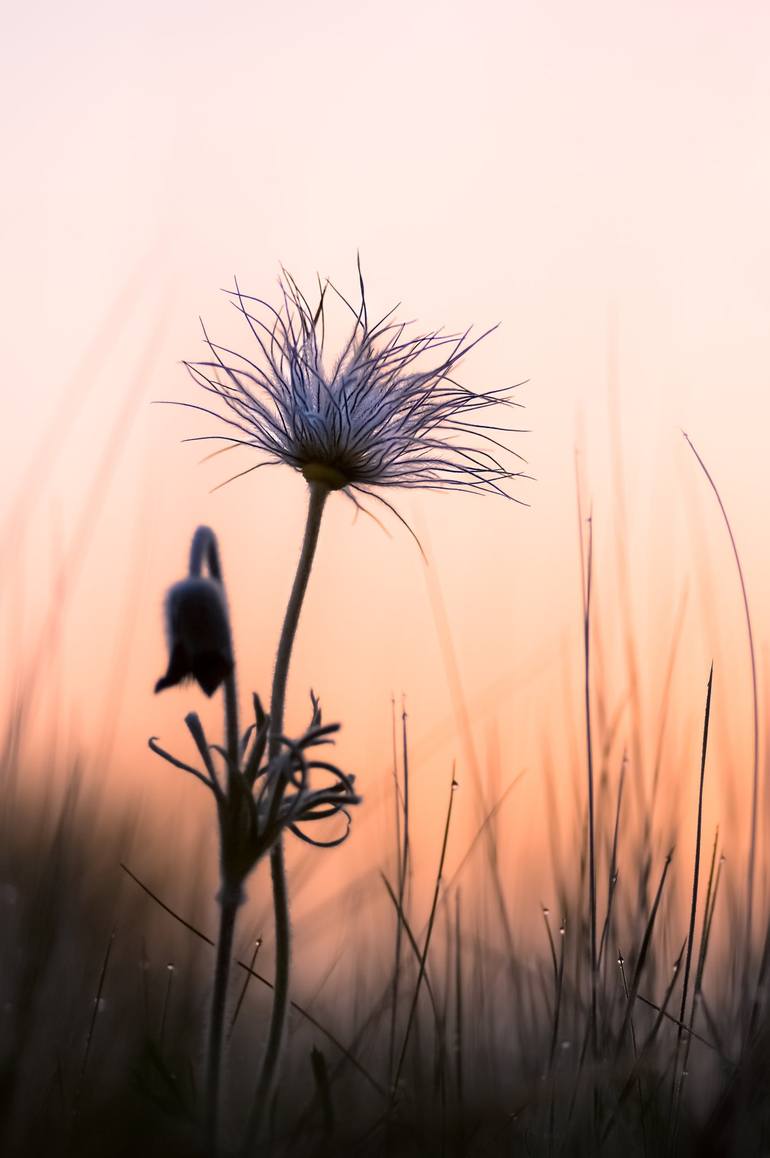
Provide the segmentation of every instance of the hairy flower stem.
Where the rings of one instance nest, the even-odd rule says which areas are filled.
[[[254,1101],[247,1127],[244,1150],[248,1153],[256,1146],[265,1112],[273,1087],[285,1026],[289,997],[290,954],[291,950],[288,899],[282,837],[272,848],[270,860],[274,910],[276,955],[273,1003],[267,1043]],[[301,610],[306,592],[317,545],[323,511],[329,488],[324,482],[314,481],[309,483],[310,494],[305,532],[299,561],[286,612],[277,652],[271,695],[269,759],[275,758],[280,750],[283,727],[288,671]],[[278,783],[275,792],[281,794],[285,785]]]
[[[241,900],[240,891],[226,895],[224,881],[219,901],[220,907],[220,917],[209,1029],[206,1075],[206,1125],[208,1146],[207,1151],[212,1156],[219,1154],[219,1119],[222,1058],[226,1001],[237,913]]]
[[[311,482],[309,486],[310,494],[307,518],[301,553],[284,621],[278,648],[271,693],[270,712],[271,716],[269,757],[273,758],[278,752],[283,728],[286,690],[289,666],[299,618],[309,579],[318,539],[322,514],[329,489],[323,482]]]
[[[219,1115],[222,1059],[226,1002],[237,912],[243,898],[241,882],[230,880],[222,857],[221,885],[219,895],[220,917],[206,1057],[206,1128],[209,1154],[219,1154]],[[239,761],[239,723],[235,674],[232,670],[224,680],[225,738],[228,763],[226,797],[220,812],[227,814],[229,805],[235,800],[235,774]],[[216,538],[208,528],[199,528],[193,540],[190,558],[190,575],[200,575],[205,558],[211,577],[222,583],[222,574]]]

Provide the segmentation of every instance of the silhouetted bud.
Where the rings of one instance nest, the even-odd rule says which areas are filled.
[[[208,696],[212,695],[233,669],[233,658],[228,614],[223,592],[219,581],[194,575],[175,584],[168,591],[165,607],[166,625],[170,657],[167,672],[155,685],[155,693],[177,684],[188,678],[194,679]]]

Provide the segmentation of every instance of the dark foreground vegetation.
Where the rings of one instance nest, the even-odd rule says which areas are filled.
[[[413,927],[409,912],[408,802],[402,787],[398,863],[383,875],[391,910],[374,960],[350,944],[346,980],[325,988],[326,997],[293,1008],[281,1076],[261,1153],[273,1155],[625,1155],[761,1155],[770,1147],[770,1030],[766,986],[768,947],[757,929],[752,953],[745,944],[746,916],[729,885],[717,842],[696,830],[696,847],[658,858],[643,830],[634,837],[632,880],[622,824],[625,767],[614,780],[598,767],[594,818],[563,852],[557,907],[543,911],[543,938],[537,949],[521,945],[498,864],[498,810],[492,806],[469,851],[482,865],[484,907],[439,863],[429,919]],[[195,923],[201,885],[182,872],[163,888],[132,873],[133,822],[117,823],[94,794],[80,790],[75,772],[63,797],[16,791],[11,754],[6,761],[0,880],[2,912],[0,1082],[0,1152],[4,1155],[202,1156],[200,1071],[213,949]],[[237,1140],[251,1098],[269,1001],[268,971],[244,933],[230,999],[225,1129]],[[694,855],[701,861],[689,912],[667,904],[674,876],[693,884]],[[590,889],[588,828],[594,827],[595,891]]]

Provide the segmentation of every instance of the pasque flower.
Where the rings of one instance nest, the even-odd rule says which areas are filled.
[[[254,349],[248,357],[206,339],[212,358],[185,364],[196,382],[212,395],[219,409],[187,404],[223,419],[231,429],[229,435],[205,436],[258,450],[261,464],[284,463],[302,472],[308,482],[320,482],[330,490],[344,489],[351,499],[355,491],[383,500],[371,488],[393,487],[509,494],[504,485],[520,473],[505,466],[505,456],[513,454],[496,436],[504,428],[477,421],[479,413],[499,404],[514,405],[497,390],[477,394],[458,383],[452,376],[459,362],[486,334],[471,340],[468,333],[448,336],[437,330],[411,337],[406,324],[392,320],[393,310],[372,325],[369,320],[362,277],[358,308],[344,302],[353,315],[352,329],[335,362],[328,364],[324,351],[329,284],[322,288],[317,306],[312,307],[289,274],[283,274],[279,307],[236,290],[229,295],[250,328]]]
[[[209,1025],[206,1065],[206,1099],[207,1153],[215,1158],[219,1151],[218,1125],[225,1008],[237,912],[244,899],[243,885],[261,858],[277,846],[286,830],[312,845],[330,847],[345,841],[350,827],[350,808],[359,803],[353,777],[342,772],[326,755],[319,759],[317,748],[331,743],[339,725],[322,723],[319,701],[311,694],[313,709],[310,725],[298,739],[289,739],[264,710],[258,697],[253,697],[254,720],[242,734],[240,729],[231,628],[217,540],[212,529],[200,525],[193,536],[187,576],[169,588],[165,609],[170,658],[166,674],[155,684],[156,693],[191,677],[209,697],[221,686],[225,709],[225,746],[209,743],[198,715],[192,711],[184,718],[201,760],[197,767],[165,751],[154,736],[148,743],[153,752],[203,783],[214,796],[219,829],[220,871],[220,922]],[[341,835],[312,836],[306,827],[341,817],[345,823]]]
[[[512,428],[476,420],[497,404],[515,405],[504,391],[473,392],[454,377],[459,362],[482,338],[432,331],[415,336],[390,313],[371,324],[359,265],[360,304],[352,307],[329,283],[321,287],[318,303],[312,307],[289,274],[283,273],[279,305],[242,293],[237,283],[231,299],[248,326],[254,348],[247,356],[212,341],[204,331],[210,358],[186,364],[194,380],[211,396],[211,404],[182,403],[224,421],[228,433],[202,436],[256,452],[256,459],[241,475],[268,463],[292,466],[308,483],[308,509],[302,544],[278,642],[268,718],[257,714],[253,753],[241,768],[243,743],[234,724],[228,724],[226,794],[209,765],[210,754],[199,735],[197,718],[187,717],[207,769],[187,768],[214,792],[220,812],[223,883],[216,977],[209,1088],[210,1136],[216,1142],[216,1114],[226,981],[241,883],[257,859],[269,848],[275,929],[275,974],[270,1025],[246,1135],[245,1154],[258,1145],[277,1074],[289,1003],[291,937],[288,888],[282,838],[285,829],[309,840],[300,824],[342,815],[359,800],[351,780],[329,763],[315,759],[311,750],[330,735],[315,719],[301,741],[287,741],[284,724],[289,668],[300,616],[314,560],[325,504],[331,492],[340,491],[360,507],[360,494],[394,507],[378,491],[389,488],[443,490],[511,496],[506,485],[521,473],[505,464],[512,452],[498,436]],[[334,292],[354,317],[349,335],[333,362],[325,354],[327,300]],[[189,673],[200,680],[180,625],[170,613],[171,660],[162,687]],[[233,673],[223,677],[228,720],[235,720],[237,711]],[[332,780],[325,788],[310,790],[309,772],[326,771]],[[196,628],[196,638],[209,663],[209,636]],[[215,549],[210,567],[212,580],[220,578]],[[192,550],[190,576],[200,575]]]

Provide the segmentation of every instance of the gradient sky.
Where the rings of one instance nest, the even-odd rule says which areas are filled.
[[[290,471],[261,472],[212,494],[227,472],[224,459],[199,467],[200,450],[178,440],[212,429],[190,412],[149,406],[150,399],[195,399],[179,360],[200,355],[199,314],[215,335],[248,346],[219,288],[233,284],[270,296],[282,262],[307,286],[319,273],[355,293],[355,258],[361,252],[373,314],[395,305],[426,328],[501,325],[466,362],[462,381],[483,388],[519,382],[526,434],[513,438],[536,479],[515,491],[531,507],[446,495],[409,498],[401,506],[430,546],[482,752],[498,733],[506,781],[527,766],[531,808],[541,808],[539,761],[545,739],[565,767],[574,753],[580,672],[575,450],[579,448],[585,504],[592,504],[608,698],[622,699],[625,680],[617,587],[618,498],[625,499],[631,592],[646,709],[654,720],[677,608],[686,591],[681,677],[675,686],[677,757],[693,773],[708,663],[717,660],[719,782],[744,802],[750,709],[740,596],[719,512],[680,434],[686,428],[719,482],[744,560],[763,668],[770,640],[767,435],[770,350],[770,8],[758,3],[374,3],[52,3],[16,4],[6,17],[0,80],[5,170],[2,217],[5,413],[0,428],[0,517],[25,493],[23,533],[10,552],[2,623],[11,656],[45,655],[40,734],[55,716],[71,742],[106,743],[114,720],[117,778],[152,794],[162,775],[146,758],[146,734],[178,739],[191,692],[154,699],[150,690],[165,661],[159,611],[164,587],[181,573],[191,530],[205,520],[220,531],[241,649],[241,686],[267,690],[281,607],[301,532],[304,488]],[[310,682],[347,728],[342,753],[374,781],[388,766],[390,695],[407,695],[415,745],[426,763],[419,793],[431,832],[435,786],[455,755],[463,759],[422,563],[409,537],[394,523],[392,542],[339,501],[331,504],[296,659],[289,708],[300,723]],[[64,592],[68,608],[59,645],[35,643],[47,609]],[[512,820],[512,841],[541,841],[542,832]],[[625,490],[619,491],[612,432],[618,433]],[[713,816],[729,810],[720,787]]]

